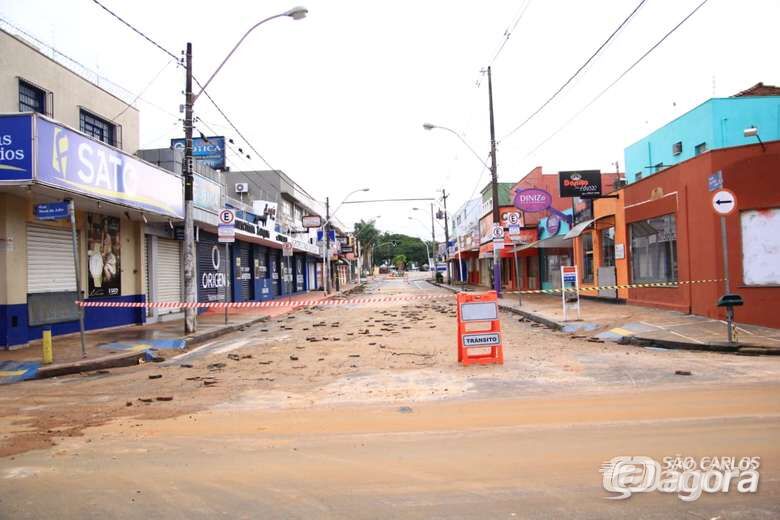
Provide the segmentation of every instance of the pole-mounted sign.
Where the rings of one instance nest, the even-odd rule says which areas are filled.
[[[736,208],[737,204],[737,200],[735,195],[731,190],[725,189],[720,189],[713,194],[712,203],[713,208],[716,213],[722,216],[730,215]]]

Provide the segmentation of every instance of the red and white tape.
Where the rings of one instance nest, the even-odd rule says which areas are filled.
[[[434,295],[371,297],[346,299],[296,300],[251,301],[237,302],[121,302],[90,300],[75,302],[82,307],[121,308],[160,308],[164,309],[177,308],[263,308],[324,306],[387,303],[452,298],[452,294]]]

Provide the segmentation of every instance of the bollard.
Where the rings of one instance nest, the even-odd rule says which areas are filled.
[[[53,361],[53,351],[51,333],[51,327],[47,327],[43,329],[42,336],[42,364],[51,364]]]

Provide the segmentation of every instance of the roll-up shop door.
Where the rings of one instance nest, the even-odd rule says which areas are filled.
[[[155,279],[157,290],[157,299],[162,302],[178,302],[182,301],[182,290],[181,241],[159,238],[157,240],[157,257],[155,265]],[[177,312],[181,309],[158,309],[160,314],[168,312]]]
[[[147,302],[152,301],[151,295],[150,272],[152,264],[152,237],[149,235],[145,235],[145,252],[146,266],[144,280],[144,292]],[[152,307],[146,307],[146,315],[150,317],[153,313]]]
[[[198,302],[224,301],[226,285],[225,270],[227,266],[229,270],[229,261],[224,258],[224,245],[217,243],[217,236],[201,231],[197,248],[198,284]]]
[[[75,273],[72,246],[72,235],[70,230],[28,224],[27,229],[27,293],[44,293],[76,291]]]
[[[271,282],[272,295],[275,297],[280,295],[280,273],[279,256],[277,250],[271,250],[268,255],[269,263],[269,267]]]
[[[240,266],[236,266],[236,275],[239,293],[239,301],[247,301],[252,299],[252,269],[250,244],[243,242],[236,243],[238,249],[237,253],[240,259]]]
[[[317,288],[316,267],[316,263],[310,260],[307,263],[308,276],[307,278],[308,286],[308,290],[314,290]]]

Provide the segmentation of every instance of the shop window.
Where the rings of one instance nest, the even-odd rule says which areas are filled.
[[[116,143],[116,126],[109,122],[82,109],[80,111],[80,131],[93,137],[107,144],[114,146]]]
[[[695,155],[699,155],[707,151],[707,146],[706,142],[702,142],[694,147],[694,153]]]
[[[286,217],[291,217],[292,215],[292,206],[290,202],[283,200],[281,204],[282,215]]]
[[[600,247],[601,255],[600,265],[603,267],[610,267],[615,266],[615,249],[614,244],[615,230],[614,226],[600,230]]]
[[[676,222],[674,215],[666,215],[629,224],[632,281],[636,283],[671,282],[677,280]]]
[[[594,267],[593,244],[593,237],[591,232],[581,234],[581,241],[583,260],[582,279],[583,283],[593,283],[594,279]]]
[[[19,80],[19,112],[35,112],[43,114],[46,114],[46,92],[43,90],[33,85],[22,80]]]
[[[766,208],[768,209],[743,211],[740,215],[742,238],[742,273],[744,284],[750,286],[780,286],[780,234],[776,231],[780,225],[780,208]]]

